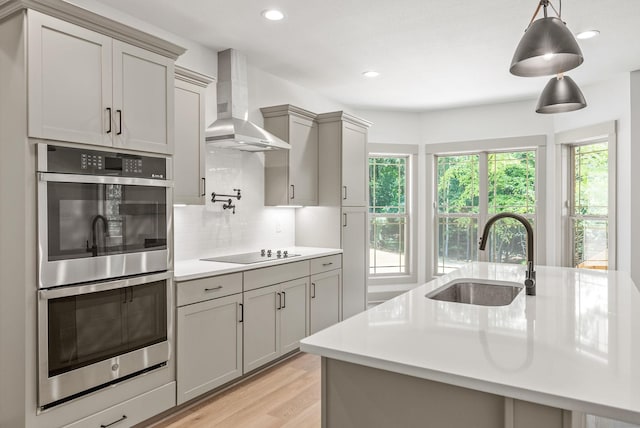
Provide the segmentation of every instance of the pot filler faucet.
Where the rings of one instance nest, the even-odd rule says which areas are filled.
[[[527,295],[534,296],[536,295],[536,274],[534,269],[533,230],[528,220],[524,217],[517,214],[505,212],[506,213],[500,213],[490,218],[485,225],[479,244],[479,249],[484,251],[486,246],[490,229],[495,222],[503,218],[512,218],[520,222],[525,227],[527,234],[527,266],[526,277],[524,283]]]

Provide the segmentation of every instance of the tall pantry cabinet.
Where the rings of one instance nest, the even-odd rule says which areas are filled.
[[[365,310],[367,302],[368,252],[368,184],[367,135],[370,122],[341,111],[321,114],[317,115],[319,142],[319,202],[318,207],[306,207],[296,210],[296,245],[307,246],[343,248],[342,307],[342,318],[345,319]]]
[[[107,426],[127,415],[124,425],[132,426],[176,405],[174,355],[166,365],[113,387],[104,388],[41,412],[38,408],[38,350],[37,245],[37,203],[36,144],[44,140],[63,145],[82,144],[132,153],[141,151],[170,155],[173,151],[173,88],[174,60],[186,50],[172,43],[61,0],[2,0],[0,9],[0,199],[11,203],[0,203],[0,333],[0,427]]]

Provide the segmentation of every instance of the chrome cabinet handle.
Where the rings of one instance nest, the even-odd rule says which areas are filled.
[[[205,288],[204,290],[205,292],[216,291],[221,289],[224,287],[221,285],[218,286],[210,288]]]
[[[282,308],[282,298],[281,293],[276,293],[278,297],[278,305],[276,309],[279,310],[283,309]]]
[[[122,133],[122,110],[118,109],[116,111],[117,115],[118,113],[119,123],[119,128],[116,134],[119,135],[123,134]]]
[[[200,196],[206,196],[206,178],[204,177],[202,177],[202,192]]]
[[[312,291],[311,298],[315,298],[316,297],[316,293],[315,289],[316,285],[315,283],[311,283],[312,287]]]
[[[108,119],[109,127],[107,131],[106,132],[107,134],[112,132],[112,109],[109,107],[106,108],[106,109],[108,113]]]
[[[343,213],[343,227],[347,227],[347,213]]]
[[[282,309],[286,308],[286,292],[283,291],[282,294]]]
[[[240,310],[241,316],[239,322],[239,323],[243,323],[244,321],[244,305],[241,303],[239,303]]]
[[[100,428],[107,428],[119,423],[127,419],[127,416],[125,415],[124,414],[121,418],[115,421],[105,425],[106,424],[102,424],[101,423]]]
[[[290,185],[291,194],[290,199],[292,199],[292,201],[295,197],[295,185],[291,184],[293,185]]]
[[[347,198],[347,186],[343,186],[343,200],[346,200]]]
[[[329,266],[333,264],[333,262],[329,262],[327,263],[323,263],[322,266],[327,267],[325,266]]]

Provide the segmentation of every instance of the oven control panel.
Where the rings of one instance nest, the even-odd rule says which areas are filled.
[[[91,150],[51,145],[47,145],[47,163],[46,172],[114,176],[158,179],[167,180],[167,158],[136,155],[122,153]]]

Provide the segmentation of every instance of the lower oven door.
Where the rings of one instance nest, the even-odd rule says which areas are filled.
[[[39,347],[39,407],[46,408],[51,406],[166,364],[170,357],[172,286],[172,271],[157,274],[134,277],[114,281],[56,288],[39,291],[39,316],[38,325]]]

